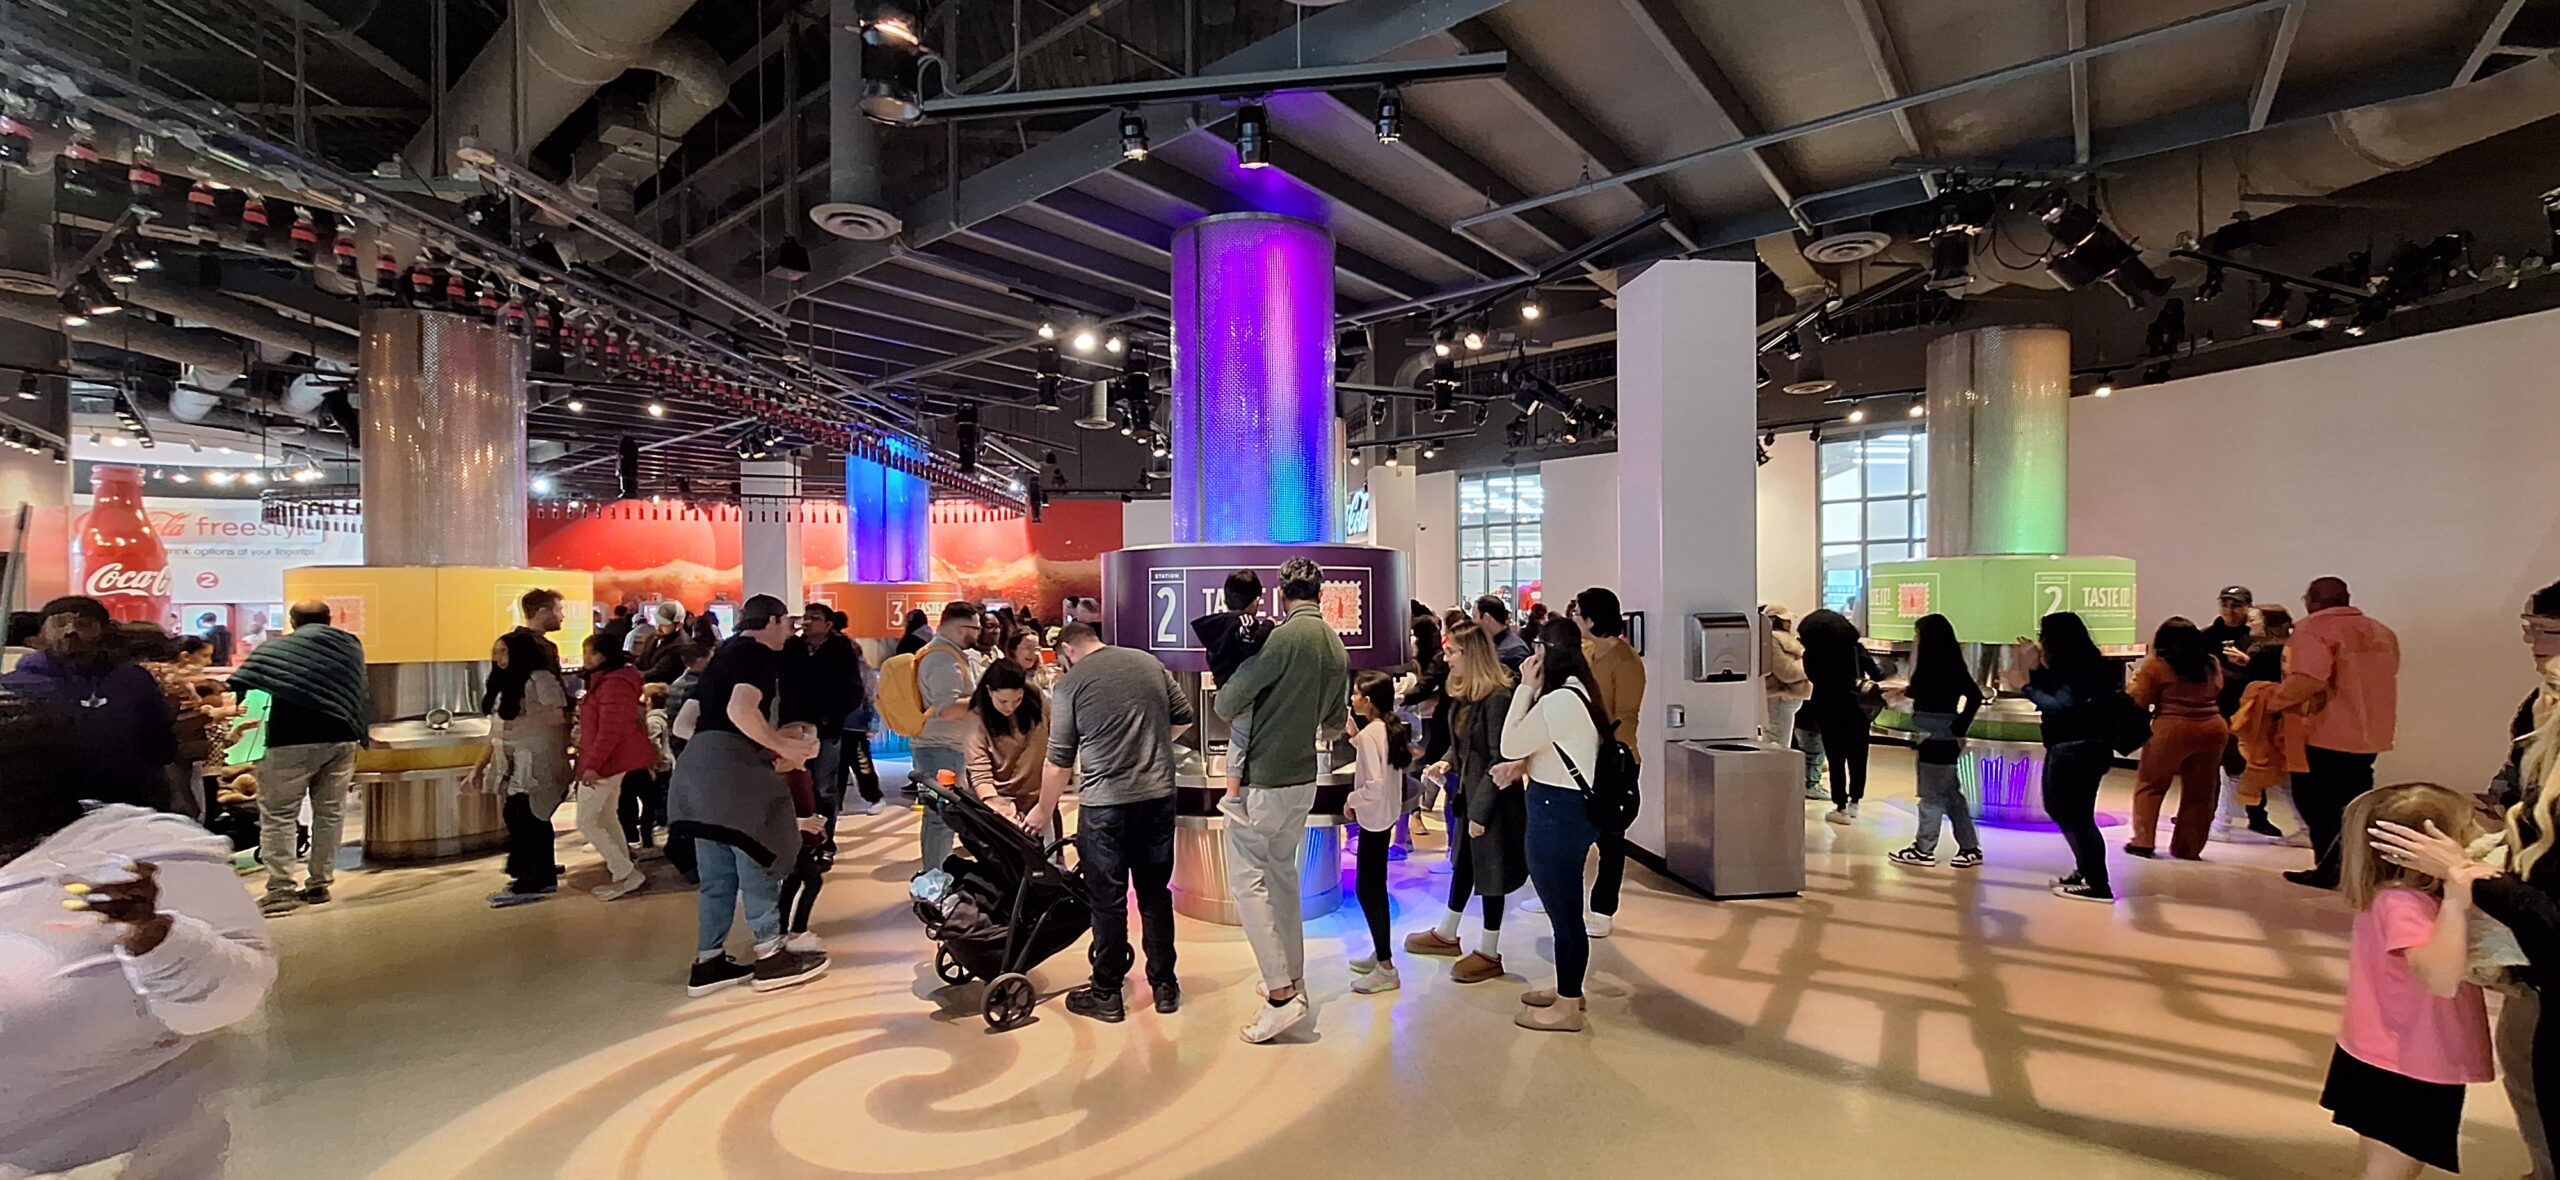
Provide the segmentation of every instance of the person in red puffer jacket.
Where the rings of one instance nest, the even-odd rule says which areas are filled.
[[[585,694],[579,703],[577,748],[574,766],[578,830],[601,857],[612,879],[592,892],[601,900],[613,900],[636,892],[646,884],[646,877],[633,863],[618,816],[620,796],[626,775],[649,769],[657,754],[641,715],[643,678],[622,647],[599,632],[584,643]]]

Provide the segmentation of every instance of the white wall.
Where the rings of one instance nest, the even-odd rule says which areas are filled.
[[[2560,311],[2543,313],[2073,402],[2069,537],[2073,552],[2131,557],[2138,563],[2140,610],[2146,628],[2174,613],[2204,620],[2221,585],[2237,582],[2300,613],[2300,590],[2315,576],[2345,577],[2359,606],[2398,631],[2404,652],[2397,748],[2379,766],[2382,780],[2428,778],[2469,790],[2502,761],[2507,722],[2533,679],[2515,620],[2528,593],[2560,576],[2560,431],[2551,408],[2554,355],[2560,351]]]
[[[1820,606],[1817,531],[1817,446],[1809,433],[1784,434],[1768,447],[1770,461],[1759,468],[1757,479],[1758,531],[1758,592],[1761,603],[1785,605],[1799,616]]]
[[[1124,507],[1122,544],[1126,547],[1171,543],[1172,537],[1172,505],[1170,499],[1142,499],[1125,502]]]
[[[1412,554],[1415,597],[1442,610],[1459,602],[1457,546],[1457,477],[1454,471],[1438,471],[1418,474],[1414,482],[1415,539]]]
[[[1541,532],[1544,602],[1560,614],[1573,595],[1592,586],[1616,587],[1620,579],[1619,546],[1619,461],[1615,453],[1547,460],[1538,465],[1545,498]]]

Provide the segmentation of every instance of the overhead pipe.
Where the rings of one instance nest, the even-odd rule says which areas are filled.
[[[467,136],[505,157],[518,158],[552,132],[597,91],[647,56],[652,46],[692,7],[692,0],[523,0],[441,100],[438,115],[429,119],[401,154],[411,169],[428,176],[442,173],[454,145]]]
[[[228,387],[247,371],[245,347],[129,315],[102,316],[85,325],[70,328],[61,324],[62,308],[56,301],[37,296],[0,292],[0,317],[61,332],[72,340],[145,355],[193,368],[194,384],[210,388]]]
[[[356,364],[356,343],[337,332],[299,321],[220,294],[153,274],[126,286],[126,295],[133,303],[283,350],[304,353],[345,366]]]
[[[645,103],[605,113],[596,132],[572,154],[569,190],[625,213],[630,188],[657,172],[673,149],[692,128],[727,102],[726,61],[707,43],[690,34],[675,31],[654,42],[632,68],[659,75],[659,81]],[[619,202],[602,195],[611,192],[626,199]]]

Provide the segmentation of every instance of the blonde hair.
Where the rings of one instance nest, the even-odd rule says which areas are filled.
[[[2441,785],[2419,782],[2386,786],[2366,792],[2351,803],[2343,816],[2340,843],[2342,892],[2357,910],[2367,909],[2381,889],[2395,887],[2409,888],[2440,897],[2443,883],[2431,875],[2382,859],[2375,851],[2367,833],[2375,822],[2387,820],[2420,831],[2429,820],[2447,836],[2467,846],[2479,833],[2479,824],[2469,799]]]
[[[2553,709],[2524,739],[2517,786],[2522,799],[2508,810],[2507,837],[2512,868],[2520,878],[2529,874],[2536,863],[2560,842],[2560,709]],[[2528,824],[2534,836],[2530,844],[2519,843]]]
[[[1449,693],[1455,699],[1468,702],[1481,701],[1514,683],[1509,670],[1500,662],[1490,638],[1479,625],[1467,620],[1448,631],[1447,642],[1463,652],[1462,667],[1450,675],[1447,686]]]

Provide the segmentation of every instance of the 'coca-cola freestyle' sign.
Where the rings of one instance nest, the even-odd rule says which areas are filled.
[[[128,569],[120,562],[108,562],[89,571],[85,581],[83,593],[89,597],[101,599],[118,596],[164,598],[170,595],[171,580],[167,570]]]

